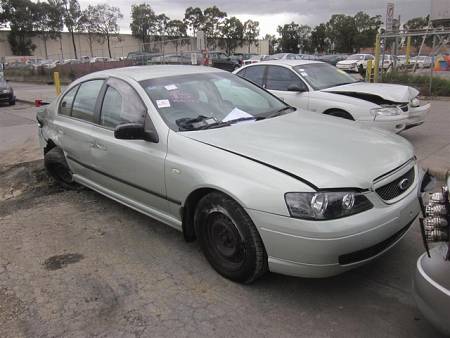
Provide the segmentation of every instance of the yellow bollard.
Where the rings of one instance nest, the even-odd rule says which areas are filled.
[[[407,38],[406,55],[406,65],[409,65],[410,63],[411,44],[411,36],[408,36]]]
[[[59,72],[54,72],[54,81],[56,93],[57,96],[59,96],[61,92],[61,85],[60,81]]]
[[[371,79],[373,67],[372,62],[372,60],[368,60],[367,64],[366,77],[366,82],[369,82],[370,83],[372,79],[372,77]]]
[[[376,36],[375,49],[375,54],[374,71],[373,82],[377,83],[378,82],[379,72],[380,54],[380,41],[381,39],[380,34],[377,34]]]

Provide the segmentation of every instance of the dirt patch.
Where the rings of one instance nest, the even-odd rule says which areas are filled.
[[[84,256],[80,254],[75,253],[73,254],[66,254],[53,256],[45,260],[44,265],[46,269],[52,271],[56,270],[61,269],[67,266],[67,265],[76,263],[80,261],[84,258]]]
[[[19,315],[23,313],[26,309],[22,301],[16,296],[14,292],[5,288],[0,288],[0,328],[8,322],[14,322],[18,320]]]

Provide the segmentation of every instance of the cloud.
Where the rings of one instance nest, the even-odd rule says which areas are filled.
[[[154,10],[158,13],[164,13],[170,17],[180,19],[184,17],[185,9],[190,6],[204,8],[216,5],[222,10],[227,12],[229,16],[236,16],[242,20],[250,19],[259,21],[262,35],[267,33],[275,34],[277,26],[294,21],[298,23],[312,26],[328,21],[332,14],[342,14],[353,15],[359,11],[364,11],[372,15],[385,15],[386,3],[390,1],[395,3],[395,16],[400,15],[403,22],[413,17],[424,16],[430,13],[430,0],[309,0],[213,0],[153,0],[149,2]],[[129,28],[131,3],[126,0],[116,0],[113,5],[119,7],[124,15],[124,19],[120,23],[122,32],[130,32]],[[81,5],[84,9],[88,4],[92,4],[104,2],[104,0],[81,0]],[[140,3],[144,1],[135,1],[132,3]]]

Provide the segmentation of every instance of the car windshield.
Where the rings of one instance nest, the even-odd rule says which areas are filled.
[[[223,72],[212,73],[194,74],[167,77],[145,80],[140,82],[163,119],[172,130],[180,131],[206,129],[210,127],[217,127],[228,126],[235,122],[245,121],[250,122],[265,118],[272,117],[295,110],[261,88],[235,75]]]
[[[307,64],[296,66],[294,68],[310,86],[317,90],[323,89],[346,84],[357,82],[357,80],[352,77],[345,72],[333,66],[326,63],[310,63],[312,64]]]
[[[364,60],[364,55],[359,54],[355,54],[353,55],[349,55],[351,56],[347,57],[347,60]]]

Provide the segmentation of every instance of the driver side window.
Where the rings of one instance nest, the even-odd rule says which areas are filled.
[[[145,115],[147,111],[139,96],[130,85],[118,79],[110,78],[107,83],[107,88],[102,103],[100,115],[100,124],[106,127],[113,128],[120,124],[129,123],[138,123],[143,124],[145,119]]]

